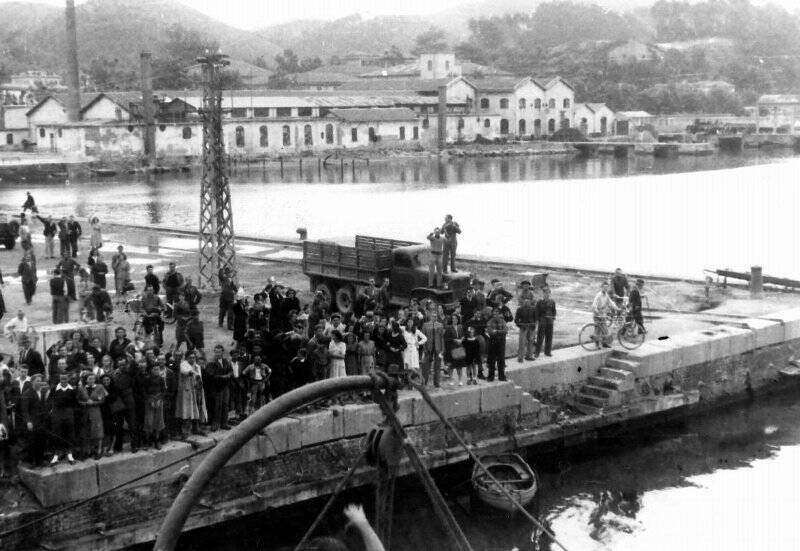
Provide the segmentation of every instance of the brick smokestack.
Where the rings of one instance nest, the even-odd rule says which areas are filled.
[[[438,99],[437,122],[437,143],[439,150],[443,150],[446,145],[447,129],[446,125],[447,119],[447,103],[446,99],[447,95],[447,86],[438,86]]]
[[[68,97],[66,109],[68,119],[71,123],[78,121],[80,117],[81,102],[80,91],[80,82],[78,58],[76,24],[76,18],[74,0],[66,0],[66,18],[67,68],[66,81],[68,89]]]
[[[145,127],[144,138],[143,142],[145,158],[149,167],[155,166],[155,137],[154,114],[153,91],[151,57],[150,52],[141,52],[141,80],[142,102],[142,116]]]

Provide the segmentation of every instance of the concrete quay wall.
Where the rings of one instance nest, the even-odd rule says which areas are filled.
[[[631,352],[604,350],[589,353],[577,347],[555,351],[554,357],[508,366],[509,382],[486,383],[433,393],[436,402],[470,444],[482,452],[497,452],[559,440],[578,446],[598,428],[645,417],[654,413],[716,400],[777,382],[780,370],[800,355],[800,308],[649,342]],[[0,532],[64,505],[85,499],[172,462],[176,464],[81,507],[45,521],[19,534],[14,547],[24,549],[43,545],[67,549],[115,549],[152,539],[169,505],[202,457],[189,455],[213,447],[226,433],[215,433],[205,437],[192,437],[186,442],[171,442],[163,450],[121,454],[98,461],[21,471],[21,480],[43,507],[37,511],[22,511],[0,516]],[[271,425],[239,451],[213,482],[186,525],[188,529],[327,495],[359,455],[364,434],[382,419],[376,404],[336,406],[312,413],[287,417]],[[558,420],[553,407],[546,404],[570,396],[606,365],[619,367],[619,362],[635,375],[638,391],[633,401],[597,414]],[[417,393],[401,391],[398,415],[427,465],[433,469],[469,459]],[[371,483],[374,476],[366,467],[353,478],[353,486]],[[400,471],[410,472],[407,462]]]

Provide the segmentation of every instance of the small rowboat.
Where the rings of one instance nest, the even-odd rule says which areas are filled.
[[[536,495],[538,488],[537,476],[531,467],[518,454],[501,454],[482,457],[481,462],[492,475],[510,494],[519,503],[524,506],[528,505]],[[508,499],[495,482],[494,483],[480,466],[476,464],[473,469],[472,478],[472,486],[478,498],[484,503],[494,508],[511,513],[515,511],[515,505]]]

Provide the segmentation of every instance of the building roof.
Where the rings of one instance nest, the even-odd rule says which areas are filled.
[[[421,68],[419,59],[382,69],[361,73],[358,77],[366,79],[386,77],[419,77],[421,74]],[[468,61],[456,62],[456,67],[461,67],[461,76],[513,76],[513,74],[504,70],[489,66],[482,65]]]
[[[54,93],[50,93],[42,98],[42,99],[26,112],[26,116],[30,116],[48,101],[53,100],[60,104],[64,108],[66,105],[68,95],[66,92],[58,92]],[[81,92],[81,102],[82,106],[81,111],[90,103],[94,101],[99,94],[94,92]]]
[[[417,119],[417,114],[408,108],[400,107],[393,108],[374,108],[330,109],[330,115],[347,122],[371,122],[375,121],[386,122],[393,122],[412,121]]]
[[[771,104],[796,104],[800,103],[800,95],[790,94],[769,94],[760,96],[757,102],[758,104],[762,104],[766,103]]]
[[[366,79],[351,80],[343,83],[339,86],[340,89],[357,90],[411,91],[412,92],[437,92],[439,87],[448,84],[454,80],[453,77],[438,79],[402,78]]]
[[[596,103],[586,102],[588,103],[584,103],[580,104],[583,105],[591,111],[596,113],[602,109],[606,109],[610,110],[606,104],[604,103]]]
[[[319,71],[315,70],[301,73],[288,74],[288,78],[294,83],[298,85],[326,85],[337,86],[352,79],[353,75],[348,73],[329,71]]]
[[[131,105],[141,105],[142,101],[142,92],[116,91],[112,92],[102,92],[95,94],[93,98],[87,102],[85,102],[80,112],[82,115],[101,99],[105,97],[123,109],[129,112],[131,111]]]
[[[615,113],[618,117],[623,119],[640,118],[650,118],[654,116],[649,113],[644,111],[638,110],[640,111],[622,111]]]

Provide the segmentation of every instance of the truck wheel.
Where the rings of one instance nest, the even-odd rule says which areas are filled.
[[[323,296],[323,305],[325,309],[329,312],[331,311],[331,306],[333,302],[334,296],[330,283],[326,280],[322,280],[317,283],[314,288],[315,292],[321,292]]]
[[[355,300],[355,292],[352,286],[353,285],[345,284],[337,289],[336,294],[336,305],[339,312],[343,314],[347,314],[353,311]]]
[[[6,249],[10,250],[14,248],[15,246],[15,239],[11,238],[12,239],[7,239],[4,244],[6,248]]]

